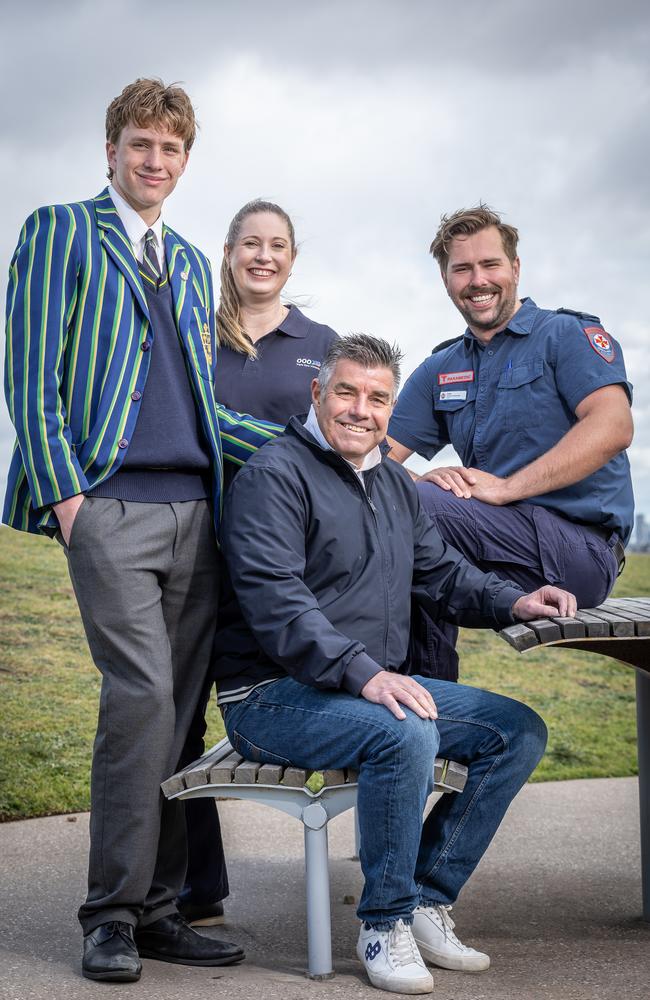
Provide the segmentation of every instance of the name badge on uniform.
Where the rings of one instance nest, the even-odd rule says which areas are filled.
[[[207,360],[210,366],[212,363],[212,348],[209,327],[207,323],[204,323],[201,333],[201,338]]]
[[[448,390],[446,391],[440,391],[440,401],[451,400],[466,400],[467,396],[467,390]]]
[[[474,370],[464,370],[464,371],[441,373],[438,374],[438,385],[446,385],[474,381]]]

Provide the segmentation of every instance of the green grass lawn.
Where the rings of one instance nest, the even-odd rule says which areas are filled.
[[[0,532],[0,820],[5,820],[84,810],[88,808],[88,779],[99,689],[99,676],[90,659],[61,548],[54,542],[2,528]],[[577,651],[544,650],[518,655],[491,631],[462,630],[460,648],[462,680],[529,702],[544,718],[550,730],[549,748],[535,775],[535,780],[631,775],[636,773],[634,670],[607,658]],[[650,556],[632,555],[615,592],[619,596],[650,595]],[[211,705],[209,738],[215,741],[221,736],[220,716]]]

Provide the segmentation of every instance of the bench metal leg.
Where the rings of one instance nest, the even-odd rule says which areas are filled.
[[[642,669],[636,669],[637,732],[639,780],[641,851],[642,896],[643,919],[650,922],[650,674]]]
[[[302,819],[304,826],[306,881],[309,976],[313,979],[328,979],[334,976],[332,961],[331,936],[330,895],[329,887],[327,813],[320,803],[312,803],[303,810]]]
[[[354,813],[355,844],[353,860],[359,860],[360,852],[360,843],[361,839],[358,810],[355,806]]]

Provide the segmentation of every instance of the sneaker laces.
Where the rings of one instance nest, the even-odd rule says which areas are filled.
[[[409,925],[404,924],[400,919],[394,926],[389,933],[388,940],[388,954],[395,965],[404,966],[415,963],[421,965],[421,957]]]
[[[435,904],[431,907],[439,916],[445,938],[448,939],[462,951],[473,951],[470,947],[464,945],[457,937],[454,932],[455,923],[450,914],[451,906],[443,904]]]

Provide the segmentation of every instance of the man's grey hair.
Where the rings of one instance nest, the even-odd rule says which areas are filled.
[[[404,355],[396,343],[391,345],[385,340],[360,333],[354,333],[333,342],[322,361],[318,376],[318,381],[321,391],[326,390],[338,362],[346,360],[354,362],[365,368],[387,368],[392,372],[394,383],[394,393],[397,394],[401,378],[401,363]]]

